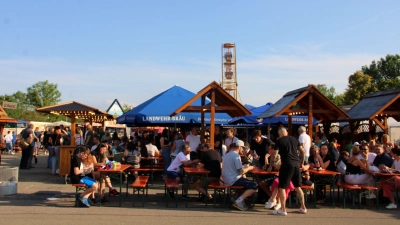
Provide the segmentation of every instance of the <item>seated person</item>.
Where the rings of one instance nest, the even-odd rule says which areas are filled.
[[[376,144],[374,147],[374,151],[376,154],[376,156],[373,162],[373,165],[377,167],[381,170],[386,166],[387,167],[391,167],[393,163],[393,160],[391,156],[387,153],[386,153],[382,144]]]
[[[181,152],[177,154],[175,158],[167,169],[167,178],[174,179],[178,182],[182,181],[183,185],[186,180],[186,178],[182,172],[181,173],[182,166],[190,166],[199,163],[200,160],[196,160],[190,161],[190,151],[191,153],[190,147],[188,144],[184,144],[182,148],[183,148]],[[183,199],[187,199],[187,193],[183,193],[182,196]],[[171,198],[174,198],[174,193],[170,191],[169,194]]]
[[[340,172],[343,177],[344,177],[344,176],[346,172],[346,167],[347,161],[349,158],[349,153],[346,151],[342,151],[342,153],[341,151],[338,159],[336,163],[337,167],[337,171]]]
[[[100,167],[104,165],[108,162],[107,153],[107,145],[103,143],[102,142],[99,146],[99,151],[95,150],[91,152],[91,153],[93,157],[93,163],[95,167]],[[111,197],[119,195],[119,193],[112,185],[109,177],[105,175],[103,175],[104,181],[105,179],[105,183],[109,188],[109,196]],[[101,202],[104,203],[109,201],[104,197],[104,193],[102,189],[102,195]],[[96,180],[100,180],[100,174],[99,172],[95,172],[95,178]]]
[[[362,143],[360,147],[361,153],[360,155],[359,153],[359,158],[360,160],[363,159],[365,160],[367,157],[368,155],[368,162],[370,166],[374,164],[373,163],[376,157],[376,154],[371,152],[370,151],[368,143],[363,143],[363,145]]]
[[[279,178],[275,178],[272,183],[271,188],[271,196],[267,203],[266,201],[265,207],[266,209],[270,209],[273,207],[274,210],[279,210],[281,207],[280,200],[281,199],[277,198],[278,192]],[[289,196],[290,191],[294,190],[295,188],[292,182],[290,181],[290,187],[285,189],[286,195],[286,200]]]
[[[265,156],[265,164],[263,167],[263,169],[267,169],[271,167],[271,171],[279,171],[281,163],[281,159],[279,153],[276,158],[275,156],[274,162],[270,162],[271,158],[271,155],[275,153],[274,152],[275,144],[272,143],[268,148],[268,152]],[[258,183],[259,187],[269,196],[271,196],[272,192],[269,187],[271,186],[273,181],[276,176],[273,176],[272,179],[270,178],[266,180],[264,180]]]
[[[246,198],[252,195],[256,192],[258,188],[257,184],[241,176],[254,167],[250,166],[249,165],[248,169],[244,169],[240,157],[239,152],[244,146],[244,142],[240,140],[236,141],[234,146],[224,157],[223,165],[222,170],[222,175],[225,185],[230,186],[243,186],[245,190],[241,196],[234,201],[236,202],[232,205],[236,208],[243,211],[248,209],[244,201]]]
[[[78,199],[82,206],[86,207],[90,207],[90,205],[88,201],[89,196],[91,196],[98,188],[98,183],[94,179],[87,176],[85,176],[85,172],[91,171],[91,168],[85,168],[83,163],[82,160],[85,160],[90,152],[91,151],[87,148],[82,147],[77,150],[77,154],[73,156],[73,157],[70,174],[71,178],[71,183],[74,184],[84,184],[88,187],[87,188],[83,193],[79,194],[76,195],[77,200]]]
[[[354,185],[364,185],[373,186],[373,179],[371,174],[370,173],[368,159],[369,158],[360,160],[358,157],[359,153],[360,155],[360,150],[358,146],[354,146],[352,150],[352,155],[347,161],[346,173],[344,179],[346,183]],[[372,198],[376,197],[375,194],[371,193],[370,198]]]
[[[391,203],[385,208],[389,209],[396,209],[397,205],[394,199],[393,193],[396,189],[393,180],[389,181],[385,180],[387,181],[383,181],[379,182],[379,188],[384,191],[383,192],[383,196],[389,199]],[[392,155],[394,159],[394,163],[393,164],[390,168],[385,166],[383,169],[387,170],[389,172],[397,172],[397,174],[400,170],[400,149],[396,147],[391,150],[391,155]],[[399,188],[400,186],[400,176],[396,176],[395,178],[395,182],[397,182],[397,188]],[[394,178],[389,178],[392,179]]]
[[[218,181],[220,180],[221,172],[221,165],[222,161],[220,153],[212,149],[210,149],[210,144],[207,143],[203,145],[203,152],[202,157],[200,163],[200,167],[203,167],[210,171],[208,175],[208,182],[205,180],[201,180],[197,186],[196,189],[198,191],[202,194],[199,200],[200,201],[206,200],[205,199],[207,195],[208,199],[212,199],[211,195],[206,193],[206,188],[209,182]]]

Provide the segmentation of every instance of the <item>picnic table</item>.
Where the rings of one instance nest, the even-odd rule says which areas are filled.
[[[100,191],[101,189],[103,176],[101,175],[106,174],[119,174],[120,188],[119,193],[120,191],[119,200],[119,207],[121,207],[121,199],[122,195],[121,193],[122,189],[122,185],[123,181],[122,174],[124,174],[124,171],[131,167],[130,166],[130,165],[123,164],[121,165],[116,167],[116,169],[105,169],[98,168],[98,170],[97,170],[100,174]],[[100,198],[102,197],[100,196],[99,196]],[[128,191],[127,189],[126,192]]]
[[[210,171],[202,167],[198,168],[199,167],[183,167],[183,169],[185,173],[187,176],[187,182],[185,182],[185,189],[187,194],[188,194],[189,184],[189,182],[191,178],[200,177],[200,179],[206,179],[204,180],[208,181],[208,175],[210,172]],[[188,206],[188,198],[186,198],[186,209]],[[206,204],[206,208],[207,208],[208,198],[205,199]],[[205,190],[206,190],[207,193],[207,185]]]

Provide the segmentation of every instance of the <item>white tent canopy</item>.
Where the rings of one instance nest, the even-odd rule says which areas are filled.
[[[59,121],[52,123],[51,126],[58,126],[63,125],[65,127],[71,127],[71,123],[70,122],[62,121]]]

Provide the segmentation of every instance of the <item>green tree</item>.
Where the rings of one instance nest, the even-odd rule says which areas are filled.
[[[344,94],[340,94],[336,93],[336,91],[334,87],[332,86],[328,88],[325,84],[318,84],[316,86],[321,93],[323,94],[330,100],[334,103],[339,106],[343,105],[344,101]]]
[[[356,71],[355,73],[349,76],[348,81],[348,87],[345,92],[344,95],[344,104],[354,104],[358,103],[361,98],[370,93],[372,93],[378,91],[376,87],[373,83],[373,78],[370,76],[365,74],[361,71]]]
[[[367,65],[362,67],[362,72],[366,75],[372,76],[372,84],[377,87],[375,88],[380,91],[395,89],[400,88],[400,54],[392,55],[388,54],[385,58],[381,58],[378,62],[374,60],[368,67]]]
[[[53,105],[61,101],[61,93],[57,90],[58,85],[50,83],[49,83],[47,79],[46,81],[41,81],[35,84],[28,88],[27,89],[27,94],[26,94],[29,104],[37,108]]]
[[[129,111],[133,108],[135,107],[132,105],[131,105],[124,103],[122,107],[123,112],[125,113]]]

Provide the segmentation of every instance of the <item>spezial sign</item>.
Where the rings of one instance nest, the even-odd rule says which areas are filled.
[[[9,102],[3,101],[2,107],[5,108],[12,109],[16,109],[17,107],[17,103],[11,102]]]

